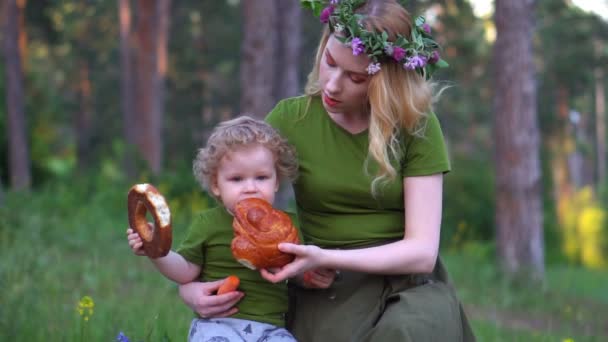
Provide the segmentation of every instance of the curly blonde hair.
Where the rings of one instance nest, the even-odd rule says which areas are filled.
[[[210,190],[216,179],[220,162],[226,154],[240,147],[256,144],[262,145],[273,154],[278,177],[293,182],[297,178],[298,166],[296,151],[279,133],[266,122],[245,115],[223,122],[217,125],[208,139],[205,147],[199,149],[193,163],[193,172],[196,179],[203,189],[215,197]]]
[[[397,63],[383,63],[380,71],[371,77],[368,88],[368,94],[370,110],[369,138],[368,155],[376,161],[379,167],[377,174],[372,182],[372,193],[376,193],[378,185],[384,181],[392,180],[397,176],[397,172],[390,160],[399,160],[399,154],[402,152],[399,145],[399,136],[404,131],[413,135],[422,136],[425,125],[426,119],[432,109],[432,104],[435,99],[434,94],[435,83],[427,80],[413,70],[407,70]],[[356,13],[364,15],[362,22],[367,30],[384,31],[388,34],[389,40],[395,40],[398,34],[405,37],[410,37],[412,23],[410,15],[401,5],[394,0],[368,0],[365,5],[357,9]],[[307,96],[319,96],[322,90],[319,83],[319,68],[328,39],[332,33],[325,27],[318,47],[313,68],[309,75],[305,90]]]

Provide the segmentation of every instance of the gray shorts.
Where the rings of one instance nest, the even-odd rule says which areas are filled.
[[[188,337],[188,342],[269,342],[273,341],[292,342],[296,340],[290,332],[285,329],[269,324],[248,320],[232,318],[222,318],[202,319],[201,318],[192,320]]]

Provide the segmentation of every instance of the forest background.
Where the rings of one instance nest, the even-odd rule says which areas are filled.
[[[126,243],[126,191],[135,182],[155,183],[168,199],[175,219],[175,241],[180,241],[193,214],[215,204],[201,191],[191,174],[191,160],[216,123],[245,111],[262,118],[280,98],[301,94],[322,29],[317,19],[301,10],[296,0],[137,1],[7,0],[2,1],[2,59],[0,71],[0,141],[0,340],[30,341],[47,340],[108,341],[123,333],[134,341],[184,340],[192,313],[181,303],[174,285],[157,274],[145,259],[133,257]],[[496,16],[476,16],[467,0],[421,1],[402,1],[413,14],[425,14],[450,68],[436,72],[435,79],[448,87],[435,107],[446,137],[453,169],[445,178],[442,253],[480,341],[599,341],[608,339],[608,241],[605,107],[608,46],[608,22],[595,14],[585,12],[566,0],[496,1]],[[531,64],[506,74],[526,76],[522,83],[505,81],[505,66],[519,66],[528,52]],[[518,108],[504,98],[519,91],[535,100]],[[530,29],[510,42],[505,21]],[[283,207],[294,207],[288,191],[282,195]]]

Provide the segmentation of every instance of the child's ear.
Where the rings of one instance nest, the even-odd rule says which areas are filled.
[[[278,192],[281,182],[283,179],[282,175],[279,169],[277,162],[275,160],[275,173],[276,181],[275,188],[275,192]]]
[[[217,180],[218,179],[214,178],[210,186],[210,189],[213,194],[217,197],[220,198],[220,192],[219,188],[217,184]]]

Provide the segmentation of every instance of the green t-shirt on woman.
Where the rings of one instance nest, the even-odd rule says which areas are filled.
[[[376,197],[371,194],[371,183],[377,171],[377,164],[373,161],[366,162],[369,142],[368,130],[353,135],[335,123],[325,110],[319,97],[301,96],[280,101],[265,119],[276,129],[296,148],[300,165],[298,178],[294,186],[298,215],[305,242],[328,248],[347,248],[374,244],[403,238],[404,232],[404,202],[403,177],[430,175],[449,171],[450,167],[442,132],[436,116],[431,113],[427,118],[420,135],[401,134],[400,141],[401,154],[399,159],[393,162],[398,174],[395,180],[379,187]]]
[[[199,281],[213,281],[222,279],[232,274],[240,278],[239,290],[246,294],[237,305],[239,312],[229,317],[251,320],[264,323],[272,324],[279,327],[285,327],[285,315],[288,308],[286,283],[273,284],[263,279],[257,270],[251,270],[236,261],[231,252],[231,242],[234,236],[232,225],[233,217],[223,206],[219,206],[202,212],[192,224],[185,239],[176,251],[190,262],[203,266]],[[290,215],[295,226],[297,226],[297,220],[294,215]]]

